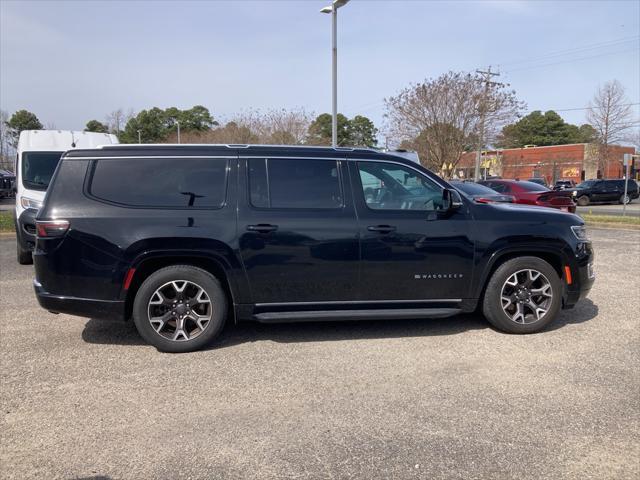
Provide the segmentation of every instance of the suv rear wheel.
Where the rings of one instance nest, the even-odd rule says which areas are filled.
[[[561,306],[562,288],[562,282],[554,268],[547,262],[537,257],[519,257],[508,261],[503,264],[495,271],[487,285],[486,291],[483,301],[483,312],[488,321],[497,329],[510,333],[533,333],[544,329],[556,316]]]
[[[631,200],[630,195],[627,194],[626,197],[623,193],[620,197],[619,202],[621,204],[629,204]]]
[[[187,265],[175,265],[160,269],[149,276],[141,285],[134,300],[133,311],[134,322],[139,333],[147,342],[162,351],[176,353],[193,351],[208,345],[220,332],[225,322],[227,314],[227,297],[218,280],[205,270]]]

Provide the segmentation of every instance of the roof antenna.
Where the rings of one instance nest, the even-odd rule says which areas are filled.
[[[75,132],[71,131],[72,142],[71,144],[72,148],[75,148],[76,146],[74,135],[74,133]]]

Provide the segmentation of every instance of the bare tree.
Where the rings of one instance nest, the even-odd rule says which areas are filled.
[[[507,90],[505,85],[497,84],[487,89],[478,76],[460,72],[450,72],[435,79],[428,79],[419,84],[413,84],[403,90],[396,96],[385,99],[388,134],[394,143],[417,150],[424,165],[446,176],[451,176],[463,153],[473,148],[478,142],[482,114],[484,116],[484,143],[490,144],[494,136],[503,125],[513,120],[525,106],[516,99],[515,92]]]
[[[617,142],[625,141],[629,130],[633,126],[631,106],[625,94],[625,89],[619,81],[612,80],[599,87],[590,104],[587,113],[587,120],[595,130],[598,148],[598,167],[603,176],[607,175],[610,154],[609,147]]]
[[[203,132],[184,132],[181,136],[182,143],[232,143],[247,144],[251,143],[272,144],[301,144],[305,141],[309,126],[314,118],[312,113],[307,112],[302,108],[289,110],[285,109],[274,109],[263,112],[259,110],[251,110],[234,115],[225,125]],[[177,139],[175,132],[167,137],[166,141],[173,144]]]
[[[7,123],[9,119],[9,115],[7,111],[3,110],[0,110],[0,164],[2,168],[6,168],[12,162],[8,159],[13,152],[11,146],[11,138],[9,130]]]
[[[258,110],[254,110],[242,113],[234,117],[233,120],[236,124],[249,128],[253,134],[257,136],[259,143],[270,144],[300,144],[304,143],[309,127],[313,120],[314,115],[303,108],[298,108],[289,110],[284,109],[272,109],[265,112]]]

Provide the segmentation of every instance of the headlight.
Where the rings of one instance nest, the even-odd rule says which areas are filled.
[[[38,200],[33,199],[26,197],[21,197],[20,200],[21,206],[25,209],[32,209],[39,210],[42,206],[42,202]]]
[[[572,196],[575,196],[573,197],[577,196],[577,191],[574,190],[572,193]]]
[[[585,226],[571,226],[571,229],[578,240],[583,241],[589,241],[589,237]]]

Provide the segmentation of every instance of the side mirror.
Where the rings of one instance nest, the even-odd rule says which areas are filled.
[[[463,202],[459,192],[453,189],[443,189],[443,200],[442,204],[443,206],[442,213],[451,213],[459,209],[463,206]]]

